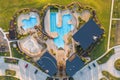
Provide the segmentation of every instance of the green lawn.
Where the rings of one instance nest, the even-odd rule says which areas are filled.
[[[19,48],[13,48],[12,46],[11,50],[12,48],[12,56],[18,58],[25,60],[28,62],[29,62],[33,59],[29,57],[23,53],[22,53],[17,49]]]
[[[114,49],[112,49],[112,50],[107,53],[107,54],[97,61],[99,63],[97,64],[102,64],[106,63],[109,59],[114,53]]]
[[[10,56],[10,53],[8,52],[0,52],[0,56]]]
[[[120,0],[114,0],[114,4],[113,17],[116,18],[120,18]]]
[[[112,47],[116,45],[115,41],[116,37],[115,33],[116,35],[116,31],[117,21],[113,20],[112,23],[111,32],[110,43],[110,47]]]
[[[18,58],[23,59],[24,57],[20,52],[18,49],[12,47],[11,50],[12,48],[12,56]]]
[[[22,52],[21,53],[18,47],[14,48],[13,45],[13,44],[17,44],[15,43],[10,43],[11,46],[12,56],[18,58],[25,60],[29,62],[30,62],[31,58],[26,55]]]
[[[111,0],[95,0],[97,1],[93,0],[28,0],[30,1],[24,0],[0,0],[0,24],[1,22],[0,26],[6,30],[7,31],[9,26],[9,22],[11,18],[15,13],[16,12],[21,9],[24,8],[36,8],[40,10],[43,6],[49,3],[56,3],[54,4],[58,3],[56,4],[66,5],[72,2],[77,1],[81,2],[83,5],[86,4],[88,6],[94,7],[92,8],[95,9],[97,13],[98,18],[103,27],[104,27],[105,31],[105,37],[103,41],[102,41],[100,45],[97,45],[95,49],[92,51],[90,57],[91,55],[92,59],[95,59],[103,54],[106,50],[107,43],[108,37],[107,39],[108,34],[109,22],[110,16]]]

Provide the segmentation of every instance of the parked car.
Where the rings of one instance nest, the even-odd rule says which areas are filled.
[[[95,63],[93,63],[93,66],[96,67]]]
[[[57,78],[55,78],[55,80],[60,80]]]
[[[26,69],[28,66],[28,64],[26,64],[25,67]]]
[[[38,70],[36,69],[34,73],[37,74]]]
[[[65,80],[69,80],[66,78],[62,79]]]
[[[91,67],[89,66],[88,67],[91,71]]]

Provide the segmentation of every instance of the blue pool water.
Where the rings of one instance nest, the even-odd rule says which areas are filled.
[[[37,20],[36,16],[32,16],[28,19],[26,19],[22,20],[23,26],[21,27],[25,30],[31,28],[32,28],[37,24]]]
[[[57,13],[53,12],[51,12],[50,15],[50,31],[53,32],[57,32],[58,33],[58,37],[54,38],[54,42],[57,47],[60,48],[60,47],[64,48],[64,40],[63,39],[64,35],[68,33],[72,30],[73,30],[74,27],[72,26],[74,25],[68,24],[69,19],[70,21],[72,17],[70,14],[63,15],[62,18],[62,26],[60,27],[58,27],[56,21],[57,23],[57,17],[56,19]]]

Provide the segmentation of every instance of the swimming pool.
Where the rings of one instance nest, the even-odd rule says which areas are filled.
[[[68,24],[69,19],[70,21],[72,17],[70,14],[66,14],[62,16],[62,26],[60,27],[57,26],[57,16],[56,18],[57,14],[58,13],[52,12],[50,14],[50,31],[53,32],[57,32],[58,33],[58,37],[54,38],[53,40],[56,46],[59,48],[62,47],[60,48],[64,48],[64,43],[65,45],[64,41],[63,36],[64,38],[64,35],[68,33],[72,30],[73,30],[74,27],[72,26],[74,25]]]
[[[37,24],[37,20],[36,16],[32,15],[32,17],[31,15],[29,19],[24,19],[22,20],[23,26],[21,27],[25,30],[31,28],[35,28],[33,27]]]

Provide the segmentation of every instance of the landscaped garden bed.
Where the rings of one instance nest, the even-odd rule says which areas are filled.
[[[17,78],[12,76],[0,76],[0,80],[21,80]]]
[[[18,64],[19,60],[11,58],[4,58],[5,63]]]
[[[102,74],[109,80],[120,80],[120,78],[116,77],[110,73],[106,71],[102,71]]]
[[[120,59],[117,59],[114,64],[115,70],[116,68],[119,72],[120,70]]]
[[[16,71],[8,69],[6,69],[5,72],[6,75],[15,76],[16,75]]]

